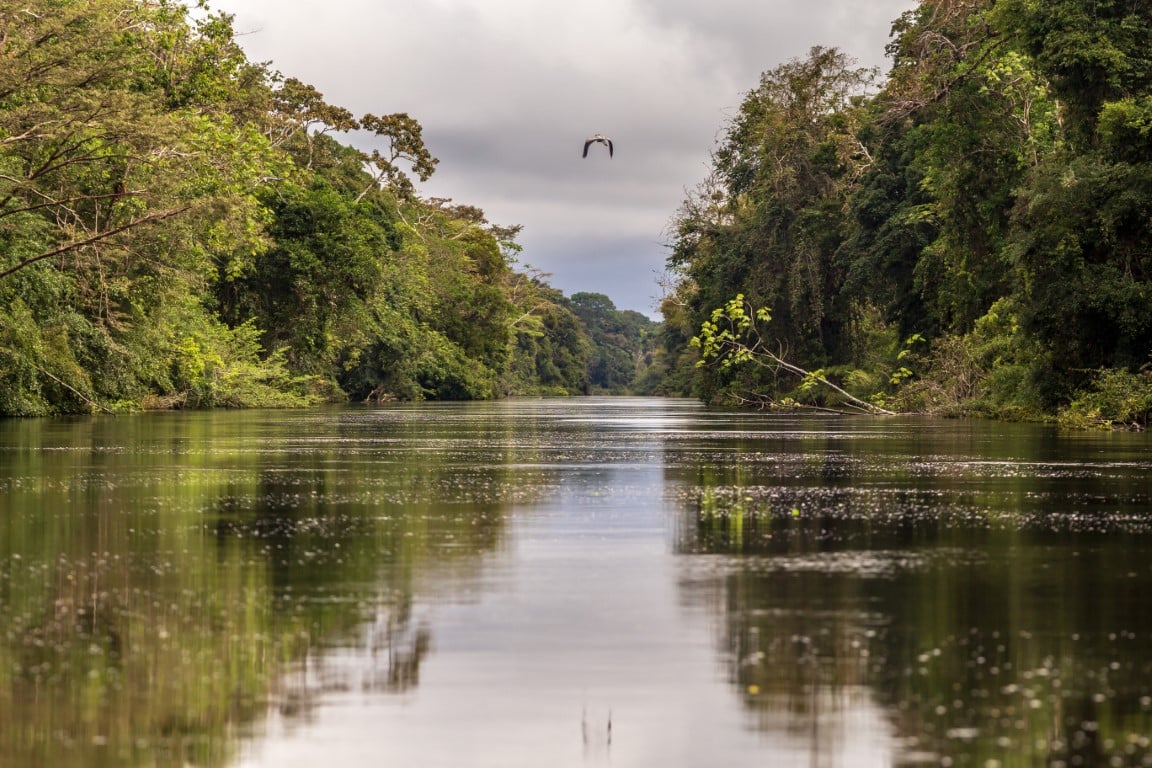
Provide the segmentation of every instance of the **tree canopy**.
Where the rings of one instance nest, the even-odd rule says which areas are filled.
[[[890,72],[881,84],[834,49],[814,48],[808,56],[766,71],[728,124],[713,154],[712,172],[675,215],[669,261],[672,285],[664,304],[663,351],[673,367],[667,381],[702,396],[825,406],[839,399],[828,389],[806,388],[776,366],[715,365],[716,357],[700,360],[713,316],[740,294],[743,306],[768,310],[772,321],[756,340],[780,360],[832,379],[853,395],[909,410],[1038,415],[1064,408],[1094,413],[1102,421],[1147,422],[1152,384],[1152,64],[1147,43],[1152,26],[1152,5],[1126,0],[923,0],[893,23]],[[1137,406],[1112,408],[1101,401],[1101,381],[1114,390],[1125,380]]]
[[[328,102],[316,87],[247,59],[235,40],[231,16],[172,0],[0,0],[0,281],[0,416],[163,407],[286,406],[336,399],[485,398],[517,393],[587,391],[597,345],[567,299],[547,284],[547,276],[518,264],[517,226],[492,224],[475,206],[419,197],[414,184],[434,174],[438,161],[424,143],[421,123],[403,111],[356,116]],[[343,140],[356,131],[364,150]]]
[[[170,0],[0,0],[0,416],[161,407],[288,406],[337,399],[491,398],[504,395],[651,392],[806,408],[866,402],[877,412],[903,410],[1024,417],[1060,412],[1078,423],[1146,424],[1152,402],[1152,124],[1152,6],[1135,0],[925,0],[893,22],[886,78],[826,46],[765,71],[719,134],[710,171],[672,216],[662,324],[617,308],[601,293],[561,294],[541,272],[519,262],[518,226],[490,222],[476,206],[417,194],[438,165],[417,118],[388,104],[358,118],[307,83],[245,58],[228,15]],[[753,349],[761,366],[738,365]]]

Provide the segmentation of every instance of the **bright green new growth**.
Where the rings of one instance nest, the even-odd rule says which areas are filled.
[[[878,404],[867,402],[851,394],[829,380],[824,370],[806,370],[785,359],[782,352],[772,350],[766,345],[758,323],[768,324],[772,318],[770,310],[764,307],[754,309],[746,300],[743,294],[738,294],[722,307],[714,308],[710,319],[701,324],[700,333],[691,339],[690,346],[699,349],[700,358],[696,365],[702,367],[713,365],[722,371],[749,363],[753,363],[778,371],[783,371],[801,379],[795,391],[801,395],[810,394],[816,389],[827,388],[849,408],[875,414],[894,414]],[[797,405],[795,399],[787,398],[773,404],[793,407]]]

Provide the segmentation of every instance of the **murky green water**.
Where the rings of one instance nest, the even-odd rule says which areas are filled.
[[[297,412],[228,412],[0,422],[0,766],[620,766],[1152,766],[1152,437],[1127,434],[1061,434],[1040,426],[901,419],[798,418],[708,410],[689,400],[593,399]]]

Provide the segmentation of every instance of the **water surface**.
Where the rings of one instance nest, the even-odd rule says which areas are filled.
[[[689,400],[578,399],[348,408],[302,412],[216,412],[0,422],[0,766],[373,766],[1152,765],[1152,444],[1146,434],[1063,434],[1044,426],[897,418],[795,417],[709,409]]]

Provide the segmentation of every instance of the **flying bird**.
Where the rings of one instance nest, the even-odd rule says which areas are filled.
[[[598,133],[585,140],[583,151],[583,157],[587,158],[589,146],[594,143],[602,143],[606,145],[609,151],[610,158],[613,154],[613,143],[611,139]]]

